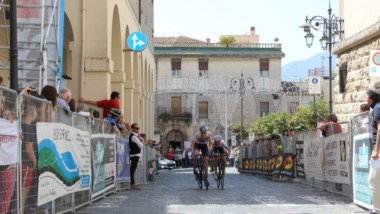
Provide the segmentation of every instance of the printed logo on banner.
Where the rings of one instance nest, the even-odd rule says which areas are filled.
[[[90,160],[90,138],[88,133],[63,124],[53,123],[37,123],[38,158],[38,205],[44,204],[64,195],[89,189],[89,183],[91,179]]]
[[[93,157],[93,166],[92,164],[93,172],[93,183],[92,187],[93,191],[92,198],[94,198],[110,189],[114,187],[115,183],[116,169],[116,160],[115,162],[116,157],[115,150],[116,152],[115,143],[115,136],[111,134],[95,134],[91,136],[91,145]]]
[[[130,181],[129,162],[129,147],[128,143],[125,139],[118,137],[116,137],[116,181],[119,182],[125,182]]]
[[[19,155],[18,148],[19,141],[18,120],[11,122],[5,119],[0,118],[0,165],[8,165],[13,164],[19,162]]]

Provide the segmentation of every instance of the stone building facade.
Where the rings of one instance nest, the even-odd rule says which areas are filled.
[[[340,0],[340,14],[344,21],[343,25],[344,33],[342,34],[343,38],[338,45],[334,46],[333,53],[337,55],[337,63],[334,75],[333,89],[334,97],[333,111],[337,114],[340,121],[349,121],[355,115],[359,113],[359,105],[367,102],[366,90],[371,82],[380,80],[379,78],[369,77],[371,55],[370,54],[371,50],[380,50],[380,24],[378,8],[380,7],[380,2],[376,0],[365,0],[360,2],[353,0]]]
[[[259,36],[255,34],[255,29],[251,27],[251,35],[228,35],[236,38],[236,43],[232,44],[227,47],[218,43],[211,43],[207,41],[201,41],[183,36],[177,37],[161,37],[155,38],[155,54],[157,70],[155,105],[155,115],[157,119],[155,126],[156,139],[163,142],[164,152],[170,144],[174,147],[179,146],[183,148],[190,142],[201,124],[207,125],[210,131],[225,138],[225,127],[233,123],[240,123],[243,116],[244,126],[248,127],[256,119],[276,111],[284,111],[289,112],[289,101],[281,97],[277,101],[273,96],[273,92],[270,87],[275,82],[281,85],[281,59],[285,56],[281,49],[281,44],[259,44]],[[243,101],[243,109],[241,109],[240,96],[236,104],[236,109],[228,117],[228,121],[224,121],[226,117],[221,116],[218,110],[222,104],[216,101],[224,101],[202,91],[203,82],[207,85],[214,80],[225,92],[231,83],[233,77],[239,78],[242,72],[245,78],[252,77],[256,85],[256,92],[252,95],[247,88]],[[225,81],[224,77],[231,78]]]

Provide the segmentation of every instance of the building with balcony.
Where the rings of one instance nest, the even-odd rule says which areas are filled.
[[[236,42],[227,46],[219,43],[210,43],[209,40],[202,41],[184,36],[174,37],[155,37],[155,55],[157,70],[157,74],[155,102],[155,130],[156,138],[163,142],[164,154],[170,145],[174,147],[179,146],[183,148],[192,140],[200,125],[204,123],[215,134],[220,134],[224,137],[225,129],[233,123],[241,123],[241,113],[240,96],[231,97],[228,91],[233,77],[239,78],[242,73],[246,77],[251,77],[255,85],[255,93],[246,92],[243,101],[243,110],[244,126],[248,126],[256,119],[277,111],[291,112],[290,105],[300,105],[299,96],[285,99],[281,96],[274,96],[274,94],[283,95],[282,89],[287,86],[281,80],[281,59],[285,56],[279,43],[268,44],[260,43],[253,26],[249,35],[224,35],[224,37],[231,36],[235,38]],[[233,112],[225,112],[232,110],[223,107],[233,102],[235,106]],[[299,95],[300,88],[293,85],[293,89],[298,88],[294,94]]]

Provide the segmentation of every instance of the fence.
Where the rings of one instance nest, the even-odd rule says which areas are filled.
[[[112,128],[109,122],[105,120],[91,118],[78,113],[67,112],[59,106],[54,109],[52,103],[38,97],[25,94],[18,95],[15,91],[6,88],[0,87],[0,182],[0,213],[44,213],[48,211],[52,213],[61,213],[72,212],[85,205],[116,191],[129,188],[129,172],[128,153],[128,133],[118,136],[112,133]],[[143,184],[148,182],[149,171],[148,164],[155,159],[155,151],[151,148],[144,145],[143,154],[135,175],[136,183]]]
[[[300,182],[321,188],[334,193],[343,194],[353,198],[354,203],[367,208],[371,208],[371,197],[368,183],[369,161],[371,149],[369,127],[369,113],[364,113],[354,117],[349,123],[344,123],[329,125],[327,132],[322,134],[321,129],[309,130],[290,137],[273,140],[257,140],[251,144],[241,146],[239,151],[238,168],[239,172],[266,176],[266,177],[281,181],[285,178],[292,180],[296,179]]]

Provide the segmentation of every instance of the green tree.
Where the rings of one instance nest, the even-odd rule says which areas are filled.
[[[220,40],[220,44],[225,45],[228,47],[230,47],[228,46],[236,42],[236,39],[234,37],[230,36],[228,37],[221,37]]]
[[[255,133],[263,133],[265,136],[273,134],[282,134],[282,133],[285,128],[289,128],[290,120],[290,115],[284,112],[278,112],[269,115],[259,120],[256,120],[249,130],[254,132]]]
[[[240,133],[241,127],[241,123],[233,123],[231,126],[230,124],[229,131],[232,132],[236,133],[236,139],[239,143],[243,143],[241,141],[241,131]],[[243,125],[243,139],[247,139],[249,135],[247,130]]]
[[[320,100],[315,102],[315,112],[314,111],[314,102],[312,101],[310,102],[308,106],[299,107],[296,112],[292,115],[290,123],[293,128],[297,128],[299,130],[313,129],[317,127],[317,121],[322,120],[326,120],[328,113],[328,102],[325,100]]]

